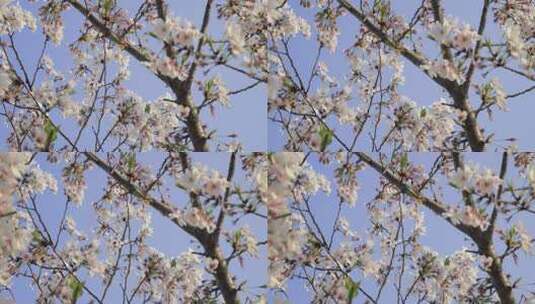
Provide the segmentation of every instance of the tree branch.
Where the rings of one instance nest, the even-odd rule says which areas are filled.
[[[433,12],[435,19],[435,21],[440,23],[443,24],[444,19],[443,14],[444,16],[442,4],[441,0],[431,0],[431,3]],[[441,44],[440,46],[443,57],[446,60],[453,62],[453,56],[452,56],[450,48],[446,45],[445,44]]]
[[[454,106],[467,114],[463,126],[467,138],[472,151],[477,152],[484,151],[486,143],[477,122],[476,117],[468,101],[466,91],[454,81],[440,77],[440,75],[432,76],[420,67],[430,61],[424,56],[416,51],[412,51],[408,49],[400,43],[394,41],[388,37],[388,35],[377,26],[363,13],[346,0],[337,0],[337,2],[362,23],[366,28],[380,39],[386,45],[400,53],[405,58],[421,70],[434,81],[446,90],[450,95],[454,102]],[[440,6],[438,8],[440,12]]]
[[[491,0],[484,0],[484,4],[483,6],[479,24],[478,29],[478,34],[481,38],[476,43],[476,45],[473,51],[472,61],[469,67],[463,86],[465,92],[468,92],[472,77],[475,70],[476,64],[479,59],[479,54],[482,44],[481,40],[483,39],[483,35],[486,25],[486,21]]]
[[[170,87],[175,95],[177,103],[189,108],[189,114],[186,120],[186,124],[189,136],[195,151],[208,151],[207,138],[203,129],[196,106],[194,105],[191,94],[191,79],[188,86],[187,81],[182,82],[177,78],[173,78],[163,75],[158,72],[154,72],[155,75]],[[98,31],[115,43],[135,58],[142,63],[151,63],[150,51],[142,47],[136,47],[124,39],[121,38],[116,34],[97,17],[91,13],[89,9],[76,0],[65,0],[70,4],[90,21]],[[212,0],[208,0],[207,8],[210,8]],[[210,13],[205,12],[205,19]],[[195,62],[191,65],[194,66]]]

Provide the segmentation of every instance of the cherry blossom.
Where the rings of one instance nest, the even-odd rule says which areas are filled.
[[[108,0],[0,0],[0,136],[5,148],[0,153],[0,300],[31,299],[38,303],[246,303],[534,303],[532,264],[534,238],[535,158],[525,131],[509,135],[508,121],[514,123],[535,90],[535,5],[529,0],[485,0],[462,6],[442,0],[404,1],[372,0],[207,0],[182,3],[165,0],[122,1]],[[264,116],[239,119],[243,109],[265,109]],[[268,134],[260,134],[247,123],[267,123]],[[251,147],[254,137],[270,139],[262,147]]]

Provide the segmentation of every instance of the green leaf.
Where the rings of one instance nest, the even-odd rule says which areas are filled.
[[[58,129],[49,121],[51,120],[47,120],[44,126],[44,130],[47,136],[45,147],[47,151],[48,149],[53,142],[57,139]]]
[[[291,80],[287,77],[286,77],[284,78],[283,79],[283,86],[288,89],[290,89],[294,87],[294,86]]]
[[[427,115],[427,110],[426,108],[422,108],[420,111],[420,117],[423,118]]]
[[[67,87],[69,88],[65,88],[65,90],[63,92],[71,96],[76,94],[76,91],[74,87]]]
[[[207,206],[205,210],[208,215],[213,215],[214,211],[215,211],[215,207],[213,206]]]
[[[384,21],[386,20],[389,15],[390,11],[390,7],[388,3],[385,3],[380,0],[376,0],[375,2],[374,0],[374,8],[379,14],[379,20]]]
[[[137,161],[136,160],[136,154],[134,153],[129,153],[127,156],[127,165],[130,173],[131,172],[136,168]]]
[[[508,238],[511,239],[515,238],[516,234],[516,227],[514,226],[512,226],[508,232]]]
[[[388,7],[384,4],[382,4],[379,9],[380,14],[380,18],[383,22],[388,17],[389,11]]]
[[[353,299],[358,295],[360,286],[360,282],[354,282],[350,277],[346,277],[345,282],[345,286],[348,292],[348,297],[347,302],[348,304],[352,303]]]
[[[481,99],[482,99],[484,103],[488,103],[488,102],[491,98],[492,93],[493,89],[492,85],[490,82],[485,84],[482,87],[481,85],[480,91]]]
[[[114,0],[103,0],[102,6],[103,10],[103,15],[107,16],[111,10],[114,4]]]
[[[32,240],[36,242],[40,242],[42,239],[42,237],[40,233],[38,232],[40,231],[35,230],[33,231],[32,232]]]
[[[326,127],[323,124],[320,126],[319,133],[321,141],[320,144],[320,149],[321,151],[325,151],[326,147],[332,142],[333,138],[333,131]]]
[[[67,283],[72,292],[72,303],[76,303],[78,299],[82,296],[83,292],[84,283],[81,282],[73,276],[72,275],[67,278]]]
[[[461,186],[458,185],[454,183],[450,182],[448,182],[449,185],[456,189],[461,189]]]
[[[238,244],[240,240],[242,235],[241,234],[241,230],[237,230],[236,232],[235,230],[234,237],[234,241],[233,239],[234,244]]]
[[[401,158],[400,161],[400,167],[401,169],[405,169],[408,165],[409,164],[408,155],[407,153],[404,153]]]
[[[212,78],[205,82],[204,89],[205,96],[206,95],[210,95],[214,89],[215,85],[215,80],[216,79]]]

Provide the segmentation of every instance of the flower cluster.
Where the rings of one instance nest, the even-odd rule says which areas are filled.
[[[44,192],[45,190],[49,189],[54,192],[58,191],[57,190],[57,183],[54,177],[49,173],[45,172],[40,169],[38,165],[35,164],[28,166],[23,178],[23,183],[20,190],[23,197],[27,198],[31,194]]]
[[[188,66],[178,63],[177,60],[169,57],[164,57],[162,58],[156,58],[152,63],[150,67],[154,71],[168,77],[173,78],[177,78],[182,81],[186,80],[188,73]]]
[[[259,67],[266,69],[270,61],[276,59],[272,58],[268,59],[266,40],[270,37],[276,38],[287,36],[294,36],[301,33],[306,36],[310,36],[310,27],[304,19],[300,17],[286,4],[282,3],[278,0],[261,0],[257,1],[225,1],[219,9],[219,13],[226,19],[225,32],[225,36],[228,40],[229,44],[230,52],[235,55],[241,55],[238,59],[243,62],[248,69],[256,73]]]
[[[504,111],[508,110],[506,105],[507,97],[503,87],[500,82],[497,78],[493,78],[491,81],[481,87],[478,92],[481,96],[483,103],[488,104],[495,104],[500,110]]]
[[[477,193],[481,195],[491,195],[495,193],[498,188],[503,182],[493,171],[489,169],[485,169],[481,172],[476,166],[468,164],[452,173],[449,177],[449,182],[456,187],[463,190],[473,190]]]
[[[152,33],[159,39],[165,42],[170,44],[174,44],[182,46],[191,46],[196,38],[198,38],[200,35],[199,31],[188,21],[178,18],[174,18],[168,15],[165,21],[161,19],[156,19],[153,24],[153,29]]]
[[[423,248],[415,261],[418,267],[418,272],[424,279],[417,281],[416,288],[421,295],[430,301],[436,301],[444,303],[448,303],[452,301],[463,301],[471,288],[476,284],[478,272],[475,262],[475,256],[465,251],[459,251],[446,258],[442,258],[435,252],[427,248]]]
[[[519,249],[523,250],[526,254],[533,254],[533,243],[535,240],[530,232],[529,232],[521,221],[510,226],[507,230],[500,232],[500,237],[504,242],[510,250],[514,250]]]
[[[36,21],[31,13],[31,12],[25,10],[17,3],[12,3],[12,0],[2,0],[0,3],[0,35],[6,35],[14,32],[18,32],[22,30],[26,27],[35,32],[36,26]]]
[[[217,77],[212,78],[205,82],[203,90],[207,102],[217,101],[224,106],[230,106],[229,91],[225,86],[223,81],[220,76],[215,76]]]
[[[63,39],[64,35],[64,25],[61,17],[61,13],[67,8],[66,4],[55,1],[47,1],[47,3],[40,8],[39,13],[43,30],[46,36],[52,40],[56,44],[60,44]]]
[[[136,95],[131,92],[124,92],[120,97],[118,104],[118,111],[116,121],[116,126],[113,130],[113,135],[125,139],[131,144],[139,147],[143,150],[147,150],[153,147],[157,147],[176,142],[175,136],[181,124],[181,119],[185,119],[189,114],[189,108],[174,102],[167,96],[160,98],[156,101],[151,103],[146,102]]]
[[[314,257],[307,255],[309,244],[309,235],[307,231],[304,218],[299,214],[290,211],[289,204],[294,204],[298,206],[306,201],[309,196],[320,191],[330,193],[330,182],[322,175],[316,172],[305,162],[301,153],[282,152],[269,155],[270,161],[268,180],[269,180],[269,194],[267,202],[269,217],[268,225],[269,261],[269,285],[274,288],[282,287],[286,279],[291,276],[292,272],[291,266],[286,261],[297,261],[301,262]]]
[[[526,172],[526,176],[529,183],[532,188],[535,189],[535,164],[531,164],[527,167]]]
[[[430,76],[434,78],[441,77],[461,84],[464,80],[462,73],[459,69],[454,62],[444,59],[439,59],[427,62],[420,67]]]
[[[196,164],[184,172],[179,172],[175,173],[175,177],[176,185],[188,192],[205,195],[209,197],[221,197],[225,191],[230,185],[226,179],[218,170],[210,170],[204,166]]]
[[[228,39],[231,47],[231,52],[235,55],[237,55],[245,52],[246,45],[244,32],[239,24],[231,20],[227,23],[225,31],[225,35]]]
[[[406,150],[412,150],[421,151],[437,149],[442,149],[447,143],[448,138],[451,137],[454,130],[456,116],[459,116],[459,112],[447,105],[445,101],[441,100],[432,104],[431,107],[420,107],[413,101],[406,98],[402,98],[394,112],[395,114],[394,127],[399,132],[395,138],[401,142]]]
[[[530,27],[522,27],[518,24],[511,20],[509,20],[503,25],[505,39],[510,53],[512,57],[518,60],[521,64],[524,67],[528,70],[533,68],[535,65],[535,57],[531,50],[535,47],[532,41],[530,44],[529,39],[523,37],[529,35],[528,31],[525,35],[523,29]],[[531,8],[531,12],[535,12],[532,6]],[[530,34],[533,35],[533,32]]]
[[[83,164],[77,163],[74,160],[70,165],[66,166],[63,170],[63,174],[62,174],[64,190],[66,195],[68,199],[76,204],[80,205],[83,201],[85,193],[86,185],[84,175],[85,167]]]
[[[149,249],[146,256],[143,259],[143,267],[142,272],[146,275],[141,278],[139,283],[142,291],[149,296],[152,300],[157,302],[172,303],[180,302],[184,303],[191,302],[196,298],[196,293],[202,282],[202,271],[201,260],[194,254],[190,250],[175,258],[169,258],[153,249]]]
[[[9,70],[4,70],[4,68],[0,69],[0,95],[3,99],[9,92],[10,87],[13,81],[11,74],[10,75]]]
[[[285,260],[288,256],[293,256],[299,249],[302,243],[299,236],[303,233],[297,229],[292,229],[292,217],[288,216],[287,198],[290,194],[292,185],[297,177],[300,170],[300,163],[303,159],[303,155],[299,153],[291,153],[277,153],[270,156],[269,177],[269,194],[267,202],[269,215],[268,227],[269,257],[269,286],[274,287],[281,287],[287,275],[287,270]]]
[[[31,239],[31,231],[29,225],[27,225],[28,219],[25,213],[19,213],[12,204],[12,199],[16,191],[17,185],[23,177],[27,168],[27,163],[29,160],[29,155],[24,153],[0,153],[0,190],[0,285],[8,285],[12,275],[16,270],[17,264],[12,262],[10,258],[15,257],[25,250]]]
[[[203,209],[194,207],[185,211],[181,217],[179,215],[180,213],[173,214],[177,219],[187,225],[201,229],[206,231],[210,233],[214,231],[216,227],[214,221],[210,215],[206,213]]]
[[[452,223],[456,225],[461,224],[465,224],[469,226],[476,227],[483,229],[487,229],[489,222],[486,216],[477,208],[470,206],[460,207],[450,208],[444,215],[445,218],[449,219]]]
[[[337,27],[336,22],[339,13],[337,13],[333,8],[327,8],[317,14],[315,19],[319,42],[329,50],[329,51],[334,52],[336,49],[338,42],[338,36],[341,34]]]
[[[448,46],[452,46],[457,49],[462,50],[466,50],[474,46],[475,44],[480,38],[476,31],[475,31],[467,24],[463,25],[459,24],[459,22],[453,19],[449,18],[444,18],[443,22],[434,22],[430,24],[428,30],[431,37],[436,40],[440,44]]]
[[[241,252],[248,253],[250,256],[255,257],[259,254],[257,246],[257,242],[256,238],[247,226],[244,226],[230,234],[227,237],[228,242],[232,245],[233,249],[237,252]]]

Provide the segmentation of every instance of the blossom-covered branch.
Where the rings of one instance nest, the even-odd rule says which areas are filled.
[[[387,149],[402,149],[406,151],[484,151],[494,144],[503,149],[501,142],[516,142],[514,135],[501,134],[501,127],[498,121],[487,122],[481,115],[486,112],[492,120],[495,111],[508,111],[508,99],[516,97],[528,98],[531,91],[534,62],[532,36],[532,27],[519,27],[519,21],[531,24],[534,5],[523,1],[505,3],[501,1],[484,1],[477,10],[478,24],[472,25],[449,14],[452,4],[445,5],[441,0],[424,0],[417,7],[413,4],[400,4],[390,1],[359,1],[337,0],[332,1],[288,1],[281,4],[281,16],[285,15],[291,26],[273,32],[270,38],[270,53],[273,60],[268,109],[270,122],[280,130],[278,145],[289,151],[327,151],[331,149],[383,151]],[[426,99],[427,88],[420,83],[410,83],[422,73],[446,95],[431,102],[417,99]],[[508,78],[519,79],[522,89],[516,93],[506,94],[515,87],[508,83]],[[297,48],[313,48],[313,55],[306,57],[298,56]],[[485,31],[489,23],[498,27]],[[405,69],[405,63],[412,65],[412,69]],[[514,73],[504,75],[501,69]],[[439,47],[439,53],[433,52],[434,47]],[[529,141],[523,140],[522,144],[530,145]]]
[[[202,245],[206,252],[206,256],[216,261],[217,265],[215,268],[215,276],[226,303],[234,304],[239,302],[237,295],[237,288],[232,279],[227,267],[226,262],[217,243],[220,236],[220,230],[213,230],[213,232],[203,229],[187,223],[183,223],[183,219],[176,216],[176,210],[169,205],[165,203],[148,196],[131,183],[119,173],[112,168],[97,156],[93,153],[87,152],[84,154],[93,162],[105,171],[124,187],[133,195],[148,203],[166,217],[170,219],[181,229],[195,237]],[[232,153],[229,165],[229,172],[234,171],[236,166],[235,159],[235,153]],[[229,179],[225,181],[230,184],[232,175],[229,175]],[[182,155],[181,158],[185,158],[188,163],[187,156]],[[197,200],[194,194],[192,199]],[[225,186],[227,192],[229,186]],[[224,212],[222,208],[221,215]],[[189,168],[189,164],[185,165]]]
[[[111,0],[102,1],[50,0],[39,4],[31,3],[23,5],[9,1],[1,5],[2,31],[9,39],[2,39],[0,81],[0,96],[2,100],[2,118],[7,123],[2,133],[10,148],[17,151],[28,150],[51,151],[65,147],[91,151],[114,151],[121,149],[199,151],[217,150],[232,151],[244,146],[239,139],[241,130],[215,130],[212,126],[217,119],[219,111],[224,111],[252,91],[256,93],[267,80],[267,70],[261,5],[240,6],[232,2],[209,0],[202,7],[202,18],[199,29],[183,16],[175,16],[166,1],[149,0],[134,4],[139,6],[132,13]],[[40,51],[27,53],[19,46],[27,42],[26,34],[44,39]],[[74,25],[64,26],[63,15],[71,13],[73,8],[82,21],[77,31]],[[141,80],[151,83],[147,90],[139,90],[129,84]],[[222,33],[213,30],[215,18],[224,24],[226,30]],[[73,60],[56,57],[55,49],[68,52]],[[147,69],[139,71],[130,64],[131,57]],[[152,83],[142,73],[153,74],[160,83]],[[157,91],[161,92],[155,100],[146,100]],[[38,10],[39,20],[34,17],[34,10]],[[25,56],[36,56],[35,62]],[[207,111],[214,119],[206,119]],[[29,34],[29,30],[42,32]],[[228,79],[238,80],[229,84]]]
[[[104,158],[92,152],[61,154],[66,164],[61,164],[58,154],[0,154],[1,170],[11,175],[2,189],[14,189],[18,192],[16,205],[3,201],[1,224],[2,240],[0,248],[4,253],[0,265],[0,294],[8,294],[11,284],[25,282],[35,287],[35,298],[41,301],[47,298],[72,303],[85,296],[98,303],[119,299],[129,303],[135,301],[175,303],[197,303],[216,302],[233,303],[266,301],[253,285],[264,282],[240,274],[236,268],[248,267],[261,257],[261,248],[266,242],[257,239],[258,225],[250,228],[248,224],[264,220],[263,199],[266,194],[265,165],[262,154],[240,155],[233,153],[225,155],[226,176],[193,160],[199,156],[183,153],[171,154],[161,158],[161,163],[150,167],[142,164],[143,155],[107,153]],[[55,204],[40,194],[46,191],[56,192],[63,188],[66,203],[57,223],[57,211],[47,210],[45,204]],[[190,247],[175,258],[157,250],[154,239],[163,238],[165,243],[172,243],[179,248],[188,242]],[[162,223],[152,222],[152,210],[166,222],[171,221],[179,230],[167,230],[159,235],[153,235],[153,230]],[[102,170],[90,174],[106,174],[101,180],[102,194],[97,194],[95,181],[87,181],[86,176],[95,165]],[[46,161],[61,168],[61,183],[57,182],[56,176],[42,171],[38,164]],[[80,214],[80,208],[85,209],[92,214]],[[92,229],[82,228],[90,223]],[[56,193],[50,197],[63,197]],[[87,206],[89,199],[94,200]]]
[[[363,153],[358,152],[357,154],[360,159],[377,171],[391,183],[397,187],[402,193],[406,194],[419,201],[433,212],[446,220],[473,240],[478,245],[479,253],[490,260],[490,265],[487,271],[491,277],[495,287],[500,297],[501,303],[514,304],[515,300],[512,293],[512,286],[506,276],[502,267],[501,259],[496,255],[494,246],[493,245],[494,225],[490,223],[486,229],[461,222],[454,220],[447,215],[448,210],[441,203],[422,195],[403,182],[402,179],[391,172],[387,168]],[[502,161],[502,169],[506,167],[507,160],[507,151]],[[493,217],[496,217],[498,205],[493,208]],[[502,179],[506,169],[503,169],[500,175]],[[465,202],[470,208],[471,203]],[[493,218],[492,221],[494,223],[497,218]]]
[[[518,299],[531,299],[530,291],[523,289],[534,281],[533,277],[516,277],[513,264],[528,265],[533,251],[533,228],[528,222],[532,215],[533,196],[533,155],[528,153],[512,153],[514,161],[511,169],[511,151],[502,154],[488,153],[473,157],[469,154],[455,153],[432,154],[400,153],[390,158],[384,154],[350,153],[295,153],[284,152],[271,154],[269,179],[271,195],[269,201],[270,285],[275,298],[293,297],[295,292],[286,287],[300,283],[306,285],[310,302],[327,303],[353,302],[359,296],[371,303],[456,302],[516,303]],[[497,171],[479,165],[483,159],[494,161],[499,158]],[[455,248],[456,244],[463,244],[461,248]]]

